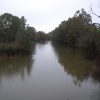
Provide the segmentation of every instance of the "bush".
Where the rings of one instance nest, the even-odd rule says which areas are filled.
[[[28,48],[23,48],[19,46],[15,46],[8,44],[1,44],[0,47],[0,56],[3,57],[5,55],[7,57],[18,55],[26,55],[30,53],[31,53],[32,50]]]
[[[78,40],[76,45],[82,52],[85,56],[87,58],[95,58],[99,53],[100,55],[100,34],[98,33],[90,33],[92,34],[87,34],[78,38],[77,40]]]
[[[15,47],[11,45],[6,44],[2,44],[0,47],[0,55],[4,56],[3,55],[4,53],[8,56],[15,55]]]

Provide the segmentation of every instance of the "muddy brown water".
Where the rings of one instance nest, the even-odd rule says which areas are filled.
[[[4,60],[0,60],[0,100],[100,100],[100,82],[99,80],[94,78],[92,74],[93,70],[95,69],[95,65],[94,61],[84,59],[84,57],[80,54],[78,50],[71,48],[67,47],[64,45],[53,43],[50,41],[47,42],[40,43],[36,43],[35,48],[35,53],[31,55],[33,56],[22,57],[15,59]]]

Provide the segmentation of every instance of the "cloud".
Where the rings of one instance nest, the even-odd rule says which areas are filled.
[[[66,20],[70,17],[72,17],[76,11],[82,9],[80,8],[84,8],[87,12],[88,11],[91,9],[89,8],[92,2],[95,5],[100,1],[98,0],[96,2],[93,0],[0,0],[0,5],[1,3],[0,9],[3,9],[1,10],[0,10],[0,14],[2,14],[6,12],[8,12],[19,17],[24,16],[27,20],[27,24],[28,24],[34,27],[38,30],[42,30],[46,32],[48,32],[58,26],[58,23],[59,25],[61,21]],[[98,12],[98,10],[95,10],[96,8],[94,7],[94,10],[97,14]],[[97,20],[97,18],[93,17],[94,20]]]

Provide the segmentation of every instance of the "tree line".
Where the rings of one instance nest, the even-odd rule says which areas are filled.
[[[82,9],[77,11],[76,11],[73,17],[68,19],[61,22],[58,27],[56,27],[52,32],[51,30],[50,34],[46,34],[46,33],[42,31],[38,31],[38,33],[35,28],[30,26],[27,23],[26,25],[27,20],[23,16],[20,18],[9,13],[5,13],[1,15],[0,16],[0,55],[1,57],[6,56],[20,55],[24,55],[32,52],[32,48],[35,41],[50,40],[65,44],[69,46],[77,48],[88,58],[93,58],[95,57],[100,58],[100,24],[96,23],[92,23],[92,19],[91,15],[87,13],[84,9]]]
[[[77,48],[84,54],[86,58],[100,58],[100,24],[96,23],[92,23],[92,19],[91,15],[87,13],[84,9],[83,9],[76,11],[76,12],[73,17],[68,19],[69,20],[65,20],[60,23],[58,27],[57,27],[52,31],[50,32],[51,40],[54,41],[61,43],[63,43],[69,46]]]
[[[35,41],[37,41],[48,40],[49,38],[48,34],[44,33],[46,32],[40,31],[37,32],[35,28],[30,26],[27,23],[26,25],[27,20],[24,17],[23,15],[20,19],[18,16],[15,16],[9,13],[5,13],[1,15],[0,16],[0,56],[2,57],[6,57],[4,56],[8,57],[18,55],[24,55],[28,54],[32,52],[33,45]]]

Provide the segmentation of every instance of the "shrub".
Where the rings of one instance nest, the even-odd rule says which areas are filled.
[[[2,44],[0,47],[0,55],[3,55],[4,52],[7,56],[15,55],[15,47],[11,45],[6,44]]]

